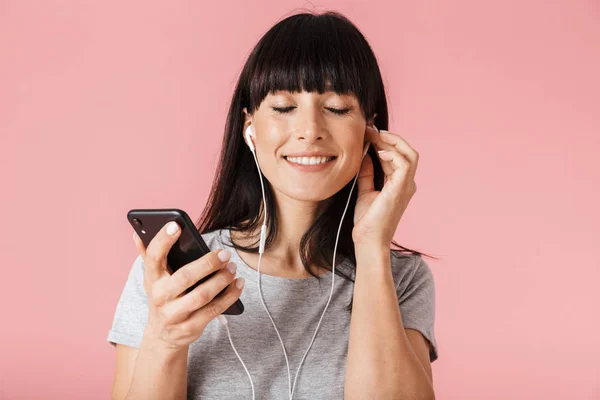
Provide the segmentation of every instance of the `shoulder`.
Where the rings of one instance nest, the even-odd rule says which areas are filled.
[[[392,273],[398,295],[402,296],[412,289],[424,286],[433,286],[433,274],[428,264],[420,254],[411,254],[401,253],[397,251],[390,251]]]

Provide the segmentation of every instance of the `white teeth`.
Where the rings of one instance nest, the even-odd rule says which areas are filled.
[[[311,165],[320,164],[331,160],[335,157],[286,157],[288,156],[284,157],[289,161],[291,162],[300,164],[305,165]]]

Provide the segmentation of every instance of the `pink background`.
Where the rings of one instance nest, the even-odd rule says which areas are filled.
[[[429,262],[436,278],[436,332],[441,356],[432,366],[438,399],[600,399],[600,310],[600,259],[597,251],[600,238],[600,4],[596,1],[452,1],[431,2],[363,1],[315,2],[317,10],[335,9],[350,17],[367,36],[379,60],[390,100],[390,131],[400,134],[421,153],[417,190],[395,236],[401,244],[441,257]],[[106,341],[119,296],[137,253],[125,215],[130,208],[173,207],[183,208],[196,220],[204,206],[216,166],[228,104],[238,75],[251,48],[267,29],[300,6],[313,7],[300,1],[208,2],[178,1],[0,1],[0,109],[2,206],[5,210],[1,235],[3,276],[0,280],[0,399],[59,398],[108,399],[114,373],[115,351]]]

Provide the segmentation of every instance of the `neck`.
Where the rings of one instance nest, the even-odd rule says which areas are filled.
[[[295,277],[304,278],[311,277],[305,269],[300,258],[300,242],[302,237],[320,211],[320,207],[324,206],[324,202],[302,201],[276,194],[276,198],[278,222],[278,234],[276,239],[262,255],[260,267],[261,274],[285,277]],[[248,246],[260,239],[260,226],[253,232],[231,232],[232,240],[237,244]],[[240,252],[245,263],[257,271],[259,254]],[[318,275],[325,273],[327,269],[318,269],[310,263],[311,270]],[[260,218],[263,218],[263,207],[261,201]]]

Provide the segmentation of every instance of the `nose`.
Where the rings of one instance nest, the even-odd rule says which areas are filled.
[[[298,140],[307,144],[310,144],[320,140],[323,140],[323,135],[322,135],[317,131],[319,130],[310,129],[312,130],[305,130],[301,133],[296,136]]]
[[[301,127],[297,132],[296,137],[298,140],[307,144],[311,144],[317,141],[322,141],[327,134],[326,128],[324,128],[324,124],[319,120],[320,117],[314,113],[310,115],[306,115],[303,119],[303,123]]]

